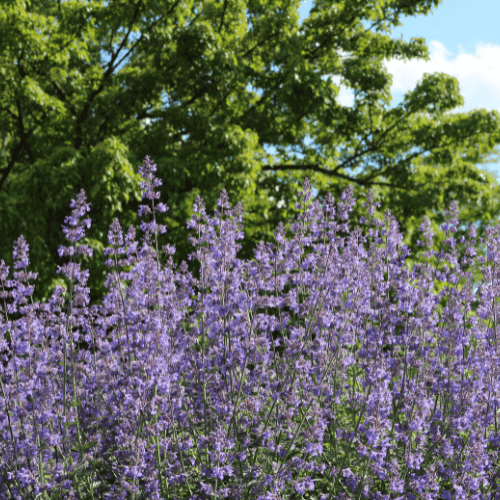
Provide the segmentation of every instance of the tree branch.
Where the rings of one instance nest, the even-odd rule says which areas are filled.
[[[261,170],[266,171],[279,170],[283,171],[288,170],[311,170],[325,174],[334,177],[338,177],[358,184],[367,186],[370,185],[381,185],[395,188],[400,189],[406,189],[399,186],[390,183],[374,182],[370,182],[364,179],[359,179],[335,172],[321,167],[317,164],[310,164],[306,165],[267,165],[262,167]]]
[[[221,30],[223,26],[223,23],[226,10],[227,6],[227,0],[224,0],[223,11],[221,17],[218,31],[220,35]]]

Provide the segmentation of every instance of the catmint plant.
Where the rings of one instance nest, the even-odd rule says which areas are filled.
[[[189,258],[200,265],[195,278],[184,261],[178,268],[172,259],[176,249],[166,244],[161,251],[170,256],[164,269],[159,264],[158,234],[167,230],[155,220],[157,213],[168,210],[154,189],[163,183],[153,175],[157,167],[146,157],[141,173],[143,194],[152,204],[139,207],[139,217],[151,214],[152,222],[141,222],[142,239],[138,242],[132,225],[125,236],[116,218],[108,232],[106,295],[100,305],[89,306],[88,274],[75,261],[79,254],[91,255],[91,249],[80,243],[91,220],[83,218],[90,209],[82,189],[62,230],[71,244],[58,250],[71,261],[57,270],[67,278],[70,287],[56,287],[47,304],[34,303],[27,243],[21,235],[14,247],[14,280],[8,280],[9,268],[1,261],[0,348],[3,353],[0,375],[0,498],[86,499],[310,499],[479,500],[500,499],[498,456],[499,379],[497,329],[500,226],[488,229],[487,258],[481,260],[484,279],[475,292],[468,266],[475,263],[475,226],[470,227],[464,255],[460,260],[454,235],[458,226],[458,206],[454,201],[447,213],[444,248],[438,253],[431,251],[433,235],[427,217],[421,225],[428,263],[409,268],[404,264],[409,252],[389,210],[377,220],[372,191],[368,193],[367,216],[352,230],[347,221],[356,202],[349,187],[337,202],[329,195],[323,205],[311,199],[311,184],[305,179],[296,221],[287,236],[282,223],[275,231],[275,243],[259,243],[250,262],[236,257],[243,237],[241,204],[232,207],[223,189],[212,218],[207,215],[203,201],[197,197],[188,226],[193,251]],[[75,348],[83,339],[88,349]]]

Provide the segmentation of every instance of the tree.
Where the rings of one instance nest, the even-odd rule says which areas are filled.
[[[302,179],[309,176],[320,200],[329,191],[337,197],[350,184],[354,184],[356,197],[362,201],[371,187],[382,202],[381,211],[391,208],[416,255],[416,230],[425,212],[439,225],[451,199],[458,196],[468,221],[481,221],[480,235],[499,213],[498,184],[477,166],[500,142],[499,113],[482,110],[450,115],[445,113],[463,104],[456,79],[442,73],[426,74],[399,106],[389,110],[391,78],[381,61],[393,57],[430,59],[424,38],[406,41],[383,34],[403,15],[427,14],[440,0],[317,1],[301,29],[298,24],[298,0],[226,0],[222,1],[110,0],[106,6],[103,1],[4,0],[0,16],[2,35],[0,42],[0,135],[2,146],[0,157],[0,258],[12,267],[13,242],[23,233],[30,246],[31,269],[39,274],[36,291],[38,299],[48,299],[55,285],[61,283],[55,268],[63,263],[56,249],[65,242],[61,227],[70,211],[69,203],[83,187],[91,207],[92,225],[84,241],[94,249],[94,258],[81,258],[89,270],[93,304],[106,293],[104,282],[108,269],[104,264],[108,230],[114,217],[118,217],[124,229],[138,224],[137,209],[142,202],[138,169],[147,154],[157,164],[163,201],[170,209],[159,222],[167,224],[168,232],[159,241],[177,245],[176,263],[186,260],[191,249],[186,229],[196,195],[201,195],[210,211],[224,187],[233,203],[241,201],[245,210],[245,241],[239,256],[251,259],[258,240],[271,241],[277,224],[294,216]],[[339,88],[322,75],[338,74],[355,93],[354,107],[341,106],[336,100]],[[275,145],[279,154],[278,161],[264,151],[264,144]],[[248,83],[263,90],[262,96],[246,90]],[[112,57],[103,65],[100,53],[105,48]],[[288,150],[291,146],[306,155],[300,160]],[[306,134],[314,139],[315,147],[303,144]],[[369,29],[362,27],[362,18],[372,23]],[[359,206],[353,217],[358,221],[362,210]],[[128,64],[116,73],[116,69],[125,59]]]

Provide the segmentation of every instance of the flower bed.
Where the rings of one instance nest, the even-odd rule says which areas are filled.
[[[60,270],[70,281],[67,301],[58,286],[47,304],[33,303],[27,243],[21,236],[14,248],[14,281],[7,280],[9,268],[0,262],[3,305],[0,327],[4,356],[0,376],[0,499],[22,498],[281,499],[499,499],[497,408],[499,404],[497,313],[499,227],[488,229],[488,263],[483,267],[484,282],[475,295],[470,275],[460,267],[474,262],[475,227],[470,227],[465,258],[459,262],[454,236],[458,223],[457,204],[452,204],[445,227],[449,253],[426,253],[438,263],[408,269],[404,264],[408,252],[389,211],[381,222],[373,217],[375,207],[371,192],[366,203],[368,239],[359,226],[350,231],[347,222],[353,206],[352,188],[345,191],[337,204],[330,196],[324,206],[311,202],[310,183],[304,182],[300,212],[289,239],[281,224],[276,230],[276,244],[259,244],[252,262],[237,259],[243,212],[239,204],[232,210],[224,190],[213,218],[206,215],[202,199],[197,199],[188,229],[194,230],[192,257],[200,262],[199,277],[193,277],[184,262],[177,270],[171,257],[165,269],[160,269],[157,234],[166,230],[156,223],[156,213],[167,209],[153,189],[161,184],[146,156],[142,186],[153,207],[141,206],[139,216],[152,212],[153,222],[140,224],[144,235],[140,249],[132,226],[125,237],[116,218],[110,229],[107,265],[114,269],[106,281],[109,291],[100,306],[88,307],[87,273],[74,260],[77,254],[93,254],[86,246],[77,244],[90,224],[83,189],[72,203],[73,212],[63,230],[72,245],[58,252],[71,258]],[[428,245],[433,244],[429,220],[425,218],[421,228]],[[20,312],[22,319],[9,322],[9,314]],[[74,348],[83,337],[89,349]],[[176,250],[168,245],[162,249],[172,256]],[[436,282],[446,284],[439,293],[434,290]]]

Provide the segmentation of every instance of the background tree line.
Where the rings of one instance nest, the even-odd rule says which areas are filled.
[[[22,233],[30,246],[30,270],[39,272],[35,292],[37,300],[47,300],[56,284],[67,284],[55,270],[67,260],[57,255],[58,246],[68,244],[60,228],[70,213],[69,203],[83,187],[91,207],[92,225],[83,241],[94,249],[94,257],[79,260],[90,272],[91,303],[98,303],[106,293],[104,283],[108,270],[103,252],[112,218],[118,217],[124,231],[133,223],[140,238],[138,207],[142,202],[138,169],[147,154],[157,166],[156,176],[162,180],[161,199],[170,209],[157,219],[168,227],[166,235],[159,235],[161,246],[170,243],[178,248],[173,260],[178,264],[192,251],[186,228],[196,195],[203,196],[209,215],[224,187],[233,205],[243,202],[245,239],[239,257],[250,259],[259,240],[273,241],[273,232],[281,220],[289,230],[303,178],[309,177],[321,200],[330,192],[337,198],[350,183],[359,202],[351,219],[356,224],[364,211],[361,205],[371,187],[380,203],[379,216],[389,208],[398,222],[415,261],[420,260],[417,251],[418,228],[424,215],[428,215],[437,233],[452,198],[458,200],[463,222],[479,222],[478,236],[485,237],[486,225],[495,224],[500,211],[498,182],[478,165],[489,162],[500,139],[499,113],[482,110],[453,114],[446,113],[463,104],[457,80],[443,73],[426,74],[398,106],[389,110],[391,77],[383,65],[384,58],[429,59],[428,49],[422,37],[408,42],[383,34],[403,16],[427,14],[441,0],[316,1],[309,17],[299,27],[298,0],[112,0],[108,1],[13,0],[3,1],[0,16],[0,256],[13,270],[12,245]],[[354,90],[354,106],[342,106],[337,101],[339,87],[322,75],[341,75],[343,83]],[[277,147],[278,160],[264,151],[265,144]],[[110,62],[102,63],[101,50],[111,53]],[[247,90],[248,83],[263,91],[261,96]],[[441,249],[443,236],[434,238],[434,249]],[[306,134],[313,138],[313,145],[304,145]],[[127,65],[116,73],[116,68],[128,57]],[[372,25],[366,30],[360,21],[368,20]],[[290,148],[306,156],[300,160]],[[140,121],[150,117],[148,126]]]

